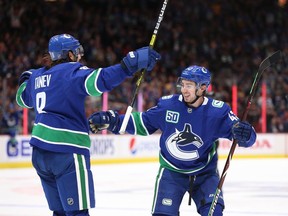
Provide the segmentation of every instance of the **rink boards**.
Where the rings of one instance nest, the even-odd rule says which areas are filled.
[[[112,135],[100,135],[91,135],[91,160],[92,164],[114,163],[156,161],[158,160],[159,148],[158,142],[161,134],[157,134],[148,136],[118,135],[120,136]],[[237,147],[234,154],[233,158],[281,158],[288,157],[288,134],[258,134],[256,143],[250,148],[245,148]],[[31,157],[32,149],[29,143],[30,136],[17,136],[18,145],[14,147],[8,144],[9,138],[8,136],[0,136],[0,168],[19,167],[31,167]],[[231,141],[222,138],[219,143],[218,153],[220,158],[227,158],[231,145]]]

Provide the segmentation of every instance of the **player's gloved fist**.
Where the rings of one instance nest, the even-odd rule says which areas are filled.
[[[131,51],[122,59],[121,63],[124,68],[125,69],[129,71],[128,73],[130,76],[139,71],[142,69],[146,69],[149,73],[150,70],[151,72],[154,67],[157,61],[161,59],[161,58],[160,54],[153,49],[149,47],[145,47],[138,49],[135,51]]]
[[[18,84],[19,86],[24,82],[27,80],[29,80],[30,77],[32,73],[31,71],[24,71],[20,76],[18,80]]]
[[[239,121],[235,123],[232,128],[233,138],[237,140],[238,141],[238,145],[242,147],[248,147],[252,145],[253,143],[252,144],[248,142],[250,140],[251,134],[253,130],[253,127],[247,122]]]
[[[110,110],[108,111],[102,111],[93,113],[88,119],[91,132],[93,133],[97,133],[97,132],[102,130],[107,129],[110,131],[115,133],[117,130],[117,132],[119,131],[118,126],[119,119],[119,115],[116,111]]]

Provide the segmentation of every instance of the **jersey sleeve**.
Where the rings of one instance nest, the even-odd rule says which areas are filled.
[[[100,68],[92,72],[87,77],[85,81],[85,87],[88,94],[92,96],[98,96],[102,94],[104,92],[110,91],[123,82],[125,78],[129,77],[129,76],[125,70],[124,70],[120,64],[117,64],[112,66],[104,68]]]
[[[33,104],[30,92],[28,90],[31,84],[30,85],[29,79],[21,84],[17,90],[16,97],[16,101],[19,106],[25,108],[29,108],[29,109],[33,107]]]
[[[221,134],[220,135],[219,137],[224,138],[231,140],[233,139],[232,128],[234,124],[240,120],[233,112],[230,107],[226,103],[221,110],[221,115],[224,117],[219,119],[221,119],[218,125],[220,126],[216,127],[216,128],[220,129],[217,131]],[[255,143],[257,135],[254,128],[252,127],[251,135],[249,140],[247,142],[247,146],[251,146]],[[222,124],[222,128],[221,126]]]
[[[159,129],[161,129],[161,116],[163,115],[163,111],[161,107],[161,103],[159,103],[155,106],[144,112],[133,112],[128,122],[128,124],[126,130],[129,134],[139,135],[146,136],[152,134]],[[121,125],[123,120],[124,116],[125,115],[121,115],[120,118]]]
[[[233,112],[228,104],[225,103],[224,102],[222,107],[218,109],[216,108],[216,116],[218,116],[218,119],[217,124],[215,128],[218,128],[219,137],[226,138],[230,140],[232,140],[232,127],[239,119]],[[216,99],[212,102],[215,103]]]

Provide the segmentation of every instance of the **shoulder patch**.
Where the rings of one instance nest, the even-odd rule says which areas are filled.
[[[173,96],[174,95],[170,95],[166,96],[162,96],[164,97],[160,98],[164,100],[172,98]]]
[[[223,107],[224,103],[223,101],[215,100],[215,98],[212,102],[212,106],[218,108],[219,108]]]
[[[86,66],[83,66],[79,68],[81,70],[86,69],[90,69]]]

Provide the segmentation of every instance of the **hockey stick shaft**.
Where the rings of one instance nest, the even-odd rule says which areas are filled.
[[[241,122],[246,120],[249,109],[256,91],[258,87],[258,84],[261,78],[264,71],[273,64],[277,62],[281,57],[281,51],[276,51],[276,52],[272,54],[266,58],[260,63],[259,68],[255,75],[252,86],[251,87],[247,101],[246,107],[241,118]],[[235,140],[234,139],[228,155],[220,180],[218,185],[212,202],[209,211],[208,216],[213,216],[214,211],[220,194],[222,189],[223,184],[225,180],[234,152],[237,145],[237,141]]]
[[[140,75],[136,82],[136,88],[133,95],[131,103],[127,108],[122,124],[119,132],[120,134],[124,134],[125,133],[128,122],[134,106],[142,81],[146,72],[146,70],[142,70]],[[149,47],[153,48],[155,43],[158,31],[161,23],[163,19],[165,10],[168,3],[168,0],[164,0],[159,16],[150,41],[149,46]]]

